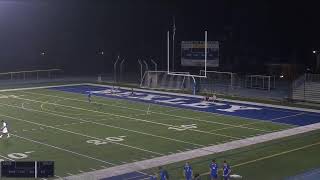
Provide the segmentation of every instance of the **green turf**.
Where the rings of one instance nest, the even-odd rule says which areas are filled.
[[[225,153],[220,153],[190,160],[189,162],[193,168],[195,173],[200,173],[203,180],[209,179],[208,173],[209,171],[209,165],[212,159],[215,159],[221,167],[224,160],[227,160],[232,169],[232,174],[239,174],[246,180],[282,180],[287,177],[302,173],[312,169],[320,167],[320,158],[317,157],[320,150],[320,131],[314,131],[306,134],[298,135],[269,142],[255,145],[244,148],[223,152]],[[185,162],[178,162],[180,163],[171,164],[163,167],[169,172],[169,174],[172,179],[183,179],[182,172],[183,166]],[[158,168],[154,168],[144,171],[150,174],[157,174]],[[219,173],[221,177],[221,171]]]
[[[116,99],[93,97],[93,103],[88,103],[85,95],[42,89],[33,90],[2,92],[1,95],[14,95],[18,97],[0,98],[0,119],[4,119],[8,122],[10,130],[13,135],[10,139],[0,139],[0,160],[12,153],[21,153],[32,151],[27,158],[13,160],[52,160],[56,162],[56,175],[62,177],[83,172],[88,172],[97,169],[143,160],[188,150],[258,135],[271,132],[292,128],[293,126],[262,121],[257,121],[235,117],[218,115],[176,108]],[[181,126],[195,124],[197,128],[180,131],[174,130]],[[111,141],[105,138],[124,136],[122,141]],[[249,152],[247,158],[253,158]]]

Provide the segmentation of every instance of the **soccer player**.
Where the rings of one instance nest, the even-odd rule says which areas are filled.
[[[193,172],[192,168],[187,161],[183,169],[184,176],[186,180],[192,180]]]
[[[2,134],[0,136],[1,139],[3,135],[6,134],[8,139],[10,136],[8,131],[7,124],[4,120],[0,121],[2,122],[2,126],[1,130]]]
[[[88,102],[91,103],[92,92],[90,90],[87,96],[88,96]]]
[[[169,180],[169,176],[167,171],[161,167],[159,167],[159,179],[162,180]]]
[[[211,164],[209,165],[210,169],[210,172],[211,180],[218,179],[218,165],[215,160],[212,160]]]
[[[227,162],[225,161],[224,160],[223,171],[223,176],[224,180],[229,180],[230,178],[231,169]]]
[[[213,94],[212,97],[209,97],[209,100],[213,102],[215,102],[217,98],[215,94]]]

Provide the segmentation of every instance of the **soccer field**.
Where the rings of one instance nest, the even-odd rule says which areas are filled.
[[[118,95],[102,96],[97,90],[95,86],[86,86],[83,92],[84,87],[73,86],[69,87],[11,90],[0,92],[0,119],[7,121],[12,137],[7,139],[3,137],[0,142],[0,160],[55,160],[56,178],[70,176],[115,166],[154,158],[219,144],[246,138],[288,129],[302,125],[295,117],[299,116],[309,118],[311,123],[303,122],[309,124],[313,123],[318,120],[319,114],[285,110],[279,111],[277,115],[268,112],[269,108],[259,116],[257,109],[243,108],[239,113],[235,115],[230,115],[231,111],[211,112],[203,112],[190,108],[184,108],[171,103],[174,101],[159,101],[155,102],[139,101],[122,97]],[[86,94],[88,90],[93,92],[92,102],[89,103]],[[253,117],[245,117],[248,113]],[[182,178],[176,175],[177,179]]]

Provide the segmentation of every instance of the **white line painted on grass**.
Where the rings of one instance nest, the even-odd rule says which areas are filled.
[[[237,127],[237,125],[235,125],[224,123],[212,121],[209,121],[197,118],[181,116],[170,114],[169,114],[162,112],[149,111],[149,113],[158,114],[177,118],[186,119],[202,122],[214,124],[218,124],[228,126]],[[63,99],[76,101],[81,102],[88,102],[83,100],[73,98],[69,98],[51,95],[44,94],[40,93],[26,92],[22,92],[24,93],[38,95],[46,96],[51,97],[59,98]],[[107,104],[103,103],[93,102],[95,104],[113,107],[118,107],[124,109],[140,111],[145,112],[145,110],[138,109],[134,108],[126,107],[121,105]],[[210,115],[215,114],[213,115],[226,116],[230,116],[228,115],[221,114],[215,113],[211,113],[210,111]],[[261,129],[246,127],[240,127],[242,128],[256,130],[261,130]],[[187,110],[184,108],[175,107],[175,109],[180,109]],[[258,120],[263,122],[267,122],[269,121]],[[197,112],[201,112],[203,111],[198,111],[194,110]],[[249,118],[243,118],[246,119],[251,119]],[[162,106],[164,105],[159,105],[159,104],[157,105]],[[166,107],[170,107],[168,106],[163,106]],[[241,118],[243,117],[238,117],[238,116],[236,117]],[[253,119],[256,120],[257,122],[257,119]],[[173,119],[176,120],[178,119]],[[233,117],[235,117],[234,115]]]
[[[110,177],[120,175],[127,173],[136,171],[140,171],[173,163],[185,161],[191,159],[205,156],[218,153],[224,152],[230,150],[241,148],[260,143],[268,142],[274,140],[287,137],[304,133],[320,129],[320,122],[315,124],[298,127],[282,131],[265,134],[260,136],[252,137],[240,140],[233,141],[222,144],[212,146],[179,153],[174,154],[141,161],[117,166],[106,169],[96,171],[89,174],[91,175],[85,173],[80,176],[74,176],[66,177],[66,179],[71,180],[75,180],[79,178],[93,177],[97,179]]]
[[[176,127],[178,126],[172,125],[152,121],[136,118],[130,117],[122,115],[120,115],[104,112],[93,110],[77,107],[65,105],[52,103],[46,103],[48,104],[65,107],[75,109],[91,112],[92,112],[109,115],[117,117],[120,117],[137,121],[146,122],[159,125],[170,127]],[[202,133],[209,134],[226,137],[233,139],[240,139],[237,137],[229,136],[227,135],[210,132],[198,130],[192,129],[188,129],[188,130]],[[46,102],[35,100],[29,99],[17,97],[15,97],[15,99],[19,99],[21,100],[35,102],[40,103],[44,103]]]
[[[139,131],[133,130],[128,129],[111,125],[109,125],[101,123],[90,121],[79,118],[72,117],[49,112],[41,111],[33,109],[28,109],[30,108],[26,109],[25,110],[42,113],[49,114],[55,116],[57,116],[71,119],[81,121],[83,121],[79,123],[90,123],[103,126],[109,127],[117,129],[120,129],[126,131],[135,133],[140,134],[146,135],[163,139],[173,141],[182,143],[189,144],[200,147],[205,147],[204,145],[191,142],[180,140],[172,138],[166,137],[161,136],[152,134]],[[20,108],[17,106],[9,105],[7,104],[3,104],[3,105],[16,108]],[[62,125],[53,125],[56,127],[60,126]],[[1,102],[0,104],[2,104]]]
[[[60,150],[61,151],[67,152],[73,154],[83,157],[85,157],[85,158],[97,161],[107,164],[112,165],[116,165],[116,164],[106,161],[96,158],[86,155],[79,153],[59,147],[52,145],[42,142],[38,141],[28,138],[20,136],[15,134],[10,134],[14,137],[15,137],[29,141],[35,143],[43,145],[49,147]]]
[[[164,155],[164,154],[148,150],[141,148],[128,145],[120,143],[113,141],[109,141],[105,139],[103,139],[96,137],[87,135],[80,133],[75,132],[63,129],[51,126],[38,123],[14,117],[2,114],[0,114],[0,116],[6,117],[12,119],[14,119],[20,121],[27,122],[32,124],[36,124],[37,125],[54,129],[65,132],[72,134],[74,134],[80,136],[94,139],[98,140],[105,141],[122,146],[146,152],[159,155]]]

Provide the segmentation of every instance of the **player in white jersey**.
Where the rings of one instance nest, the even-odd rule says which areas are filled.
[[[8,130],[7,124],[4,120],[0,121],[2,122],[1,132],[2,134],[0,136],[1,139],[3,135],[6,134],[8,139],[10,136]]]

